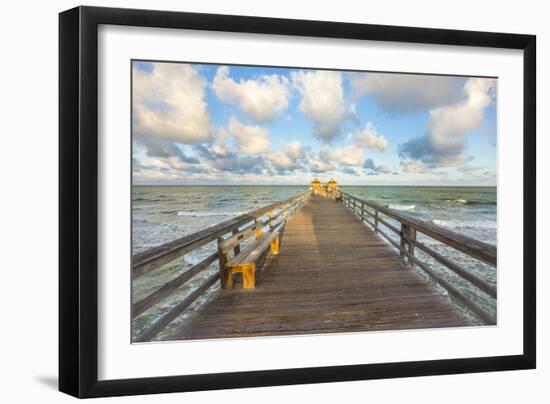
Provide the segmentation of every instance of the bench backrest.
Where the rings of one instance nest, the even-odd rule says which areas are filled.
[[[232,249],[235,256],[240,252],[240,246],[242,242],[253,236],[259,238],[262,234],[263,228],[268,225],[273,232],[276,227],[283,225],[291,214],[293,210],[302,205],[304,203],[303,199],[298,201],[294,201],[283,207],[278,207],[267,214],[268,218],[265,221],[258,217],[253,224],[242,230],[234,232],[230,237],[226,238],[222,237],[218,238],[218,246],[219,264],[221,270],[229,260],[229,253]]]
[[[232,249],[239,246],[241,242],[253,236],[257,238],[261,235],[264,224],[261,220],[257,220],[254,224],[248,227],[241,231],[235,232],[233,235],[226,239],[222,237],[218,239],[218,250],[224,254],[228,253]]]

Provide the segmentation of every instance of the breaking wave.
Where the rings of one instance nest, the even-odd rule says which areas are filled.
[[[195,217],[223,217],[225,216],[230,217],[234,217],[242,215],[248,212],[208,212],[186,211],[178,211],[176,216]]]
[[[454,199],[452,200],[446,200],[446,202],[453,204],[457,204],[462,205],[470,203],[465,199]]]
[[[416,206],[417,205],[403,205],[395,204],[392,204],[388,205],[388,208],[401,211],[410,211],[415,210]]]
[[[448,220],[432,219],[432,223],[439,226],[450,228],[462,228],[485,229],[496,229],[497,225],[496,221],[488,220],[462,220],[464,221],[458,220]]]

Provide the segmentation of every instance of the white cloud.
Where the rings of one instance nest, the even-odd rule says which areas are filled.
[[[373,150],[382,152],[386,150],[390,146],[384,136],[380,134],[375,130],[374,125],[370,122],[368,122],[364,130],[358,135],[357,140],[357,145],[360,147],[367,148]]]
[[[359,73],[352,76],[351,82],[353,98],[358,99],[367,94],[371,93],[382,107],[392,112],[410,112],[451,103],[457,100],[458,88],[458,79],[454,77],[444,76],[379,73]]]
[[[460,165],[465,161],[464,154],[466,136],[476,129],[482,122],[486,108],[491,104],[496,95],[496,83],[495,79],[471,78],[466,81],[463,90],[463,99],[451,105],[431,109],[427,134],[411,140],[399,146],[400,158],[418,160],[432,167],[447,167]]]
[[[222,128],[217,130],[213,138],[212,146],[211,147],[211,151],[219,155],[226,155],[234,151],[232,149],[227,143],[230,137],[230,133],[228,133],[226,129]]]
[[[495,80],[479,78],[471,78],[466,83],[464,87],[466,98],[460,102],[449,106],[439,107],[430,111],[429,135],[430,142],[435,150],[460,149],[463,147],[464,135],[475,129],[481,122],[483,118],[485,108],[490,105],[492,99],[491,95],[495,88],[496,83]]]
[[[324,141],[332,141],[339,133],[341,124],[346,117],[346,112],[344,104],[344,93],[341,74],[337,72],[327,71],[292,72],[292,81],[302,96],[299,108],[314,124],[314,134],[320,139]]]
[[[135,68],[133,72],[133,108],[136,131],[143,134],[161,137],[184,143],[199,143],[209,139],[211,129],[210,116],[205,98],[205,81],[195,69],[189,65],[169,63],[155,63],[151,72],[144,72]]]
[[[273,153],[268,158],[275,168],[279,170],[292,170],[300,168],[301,166],[296,160],[292,160],[289,156],[284,153]]]
[[[282,144],[282,152],[272,154],[268,156],[269,161],[271,162],[276,169],[280,171],[293,170],[301,168],[304,157],[305,159],[305,154],[303,146],[300,141],[291,141],[293,142]]]
[[[289,82],[286,77],[273,74],[261,76],[258,80],[240,80],[238,83],[229,77],[229,68],[226,66],[219,67],[213,81],[213,88],[217,97],[224,101],[237,105],[245,114],[259,122],[264,122],[273,120],[277,114],[287,108],[290,95]]]
[[[188,172],[186,173],[202,172],[206,169],[196,164],[190,164],[183,161],[178,156],[172,156],[170,157],[152,157],[134,158],[134,170],[141,173],[148,172],[157,172],[167,174],[177,172]]]
[[[267,154],[271,152],[271,145],[270,136],[268,130],[262,127],[253,125],[249,126],[243,124],[233,117],[230,120],[228,128],[229,132],[234,135],[239,149],[239,152],[244,155]]]
[[[363,166],[363,168],[367,170],[371,174],[386,174],[392,172],[392,168],[387,165],[381,165],[379,166],[375,164],[372,158],[368,158],[364,161]]]
[[[297,141],[291,141],[293,142],[282,144],[282,148],[285,154],[290,158],[296,160],[304,157],[305,154],[303,146],[301,142]]]
[[[315,173],[322,173],[333,170],[335,168],[334,165],[329,162],[327,162],[323,160],[316,155],[314,155],[309,159],[308,166],[310,170],[311,171]]]
[[[419,161],[411,160],[406,160],[401,163],[403,167],[403,171],[407,173],[426,173],[430,171],[430,170],[426,165]]]
[[[335,162],[341,165],[348,166],[361,166],[363,163],[363,150],[355,145],[350,145],[352,146],[348,146],[337,148],[332,148],[328,146],[324,146],[321,150],[320,154],[320,158],[325,161],[330,161]]]

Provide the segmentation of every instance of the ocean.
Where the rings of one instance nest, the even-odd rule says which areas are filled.
[[[137,253],[224,221],[241,214],[287,198],[307,190],[308,185],[300,186],[134,186],[132,193],[132,254]],[[493,245],[497,245],[497,196],[496,187],[421,187],[399,186],[341,186],[342,191],[383,205],[419,219],[430,222]],[[134,302],[140,300],[215,251],[215,242],[204,247],[135,280],[132,286]],[[169,298],[134,319],[132,327],[135,336],[193,290],[211,273],[217,270],[217,264],[213,264],[209,270],[192,279],[188,284],[181,287]],[[466,281],[417,250],[417,255],[431,265],[434,270],[449,281],[489,313],[496,313],[496,302],[485,295]],[[498,282],[496,269],[476,261],[427,237],[420,235],[418,239],[494,285]],[[200,306],[217,287],[215,286],[192,306],[189,311],[178,318],[156,338],[161,339],[185,321],[194,308]],[[434,283],[434,287],[447,296],[446,291]],[[424,276],[429,279],[420,269],[414,269]],[[457,301],[458,306],[467,313],[466,309],[460,306]],[[386,234],[393,235],[388,229]]]

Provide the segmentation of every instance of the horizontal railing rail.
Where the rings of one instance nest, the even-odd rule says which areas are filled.
[[[496,287],[477,275],[465,269],[458,263],[446,257],[425,244],[417,240],[417,231],[443,244],[463,253],[476,260],[496,268],[497,260],[497,250],[495,246],[418,219],[398,212],[394,210],[336,189],[331,196],[336,199],[341,199],[343,204],[365,223],[366,223],[398,250],[401,257],[410,267],[418,266],[435,281],[466,307],[485,324],[496,324],[496,318],[473,302],[461,291],[435,272],[426,262],[420,260],[415,254],[415,249],[417,248],[486,294],[491,298],[496,299],[497,295]],[[381,225],[390,230],[400,238],[398,243],[382,229]],[[384,217],[388,217],[400,223],[400,229],[387,221]]]
[[[311,191],[307,191],[293,197],[266,206],[239,216],[176,240],[137,254],[132,257],[132,278],[135,280],[146,274],[187,254],[203,247],[221,237],[236,233],[259,223],[261,228],[268,226],[270,231],[283,225],[288,216],[305,204],[310,197]],[[216,251],[142,299],[132,304],[132,315],[133,319],[166,299],[178,289],[219,260],[219,255]],[[220,270],[209,277],[205,282],[156,320],[147,328],[134,338],[134,342],[143,342],[150,341],[182,313],[220,279]],[[234,252],[238,253],[240,246],[236,245]],[[268,216],[265,220],[261,220],[264,216]]]

